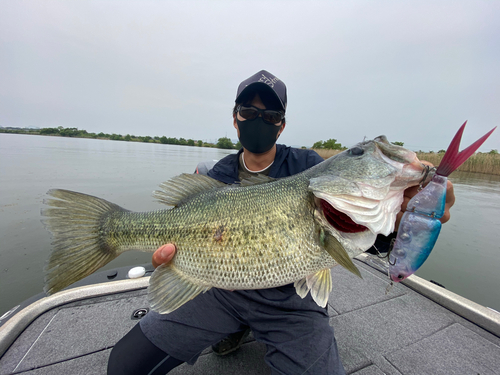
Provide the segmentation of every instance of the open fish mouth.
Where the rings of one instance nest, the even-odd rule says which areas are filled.
[[[424,166],[418,159],[415,153],[406,149],[389,143],[385,137],[381,136],[372,141],[363,142],[346,151],[343,157],[349,163],[343,168],[338,168],[310,179],[309,190],[313,193],[316,210],[315,219],[327,230],[346,248],[352,249],[353,253],[366,249],[372,245],[378,234],[388,235],[393,232],[396,216],[403,202],[403,192],[406,188],[417,185],[424,177]]]
[[[403,197],[399,188],[394,190],[388,186],[377,192],[377,189],[373,189],[374,197],[367,197],[356,195],[346,195],[333,196],[316,192],[315,201],[316,208],[322,219],[322,221],[341,237],[352,238],[357,235],[366,233],[387,235],[394,230],[394,225],[395,217],[403,201]],[[379,197],[378,194],[383,195],[383,197]]]
[[[359,224],[355,223],[348,215],[336,209],[325,200],[321,199],[320,198],[319,203],[323,212],[323,215],[330,225],[339,231],[347,233],[357,233],[369,230],[366,226]]]

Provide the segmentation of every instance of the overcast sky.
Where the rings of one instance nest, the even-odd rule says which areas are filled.
[[[231,113],[238,83],[262,69],[268,70],[284,81],[288,89],[287,125],[279,143],[309,147],[316,141],[334,138],[346,146],[383,134],[391,141],[400,141],[413,150],[437,150],[446,148],[455,132],[465,120],[469,120],[462,144],[466,146],[500,123],[500,1],[380,1],[77,1],[0,1],[0,126],[33,127],[76,127],[94,132],[191,138],[209,141],[225,136],[236,139]],[[497,130],[480,150],[500,149],[500,130]]]

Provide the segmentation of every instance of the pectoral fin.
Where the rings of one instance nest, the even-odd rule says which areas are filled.
[[[320,235],[320,243],[324,248],[333,258],[340,265],[361,278],[362,278],[361,274],[358,268],[354,264],[349,256],[338,240],[326,231],[321,230]]]
[[[148,292],[148,299],[152,309],[161,314],[167,314],[175,310],[201,293],[210,289],[211,285],[201,285],[197,284],[178,271],[171,263],[161,265],[156,269],[151,277]]]

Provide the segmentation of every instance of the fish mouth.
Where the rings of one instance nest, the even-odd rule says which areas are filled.
[[[362,225],[356,223],[346,214],[336,209],[324,199],[319,199],[319,205],[321,206],[324,217],[332,227],[339,231],[347,233],[357,233],[369,230],[368,228]]]

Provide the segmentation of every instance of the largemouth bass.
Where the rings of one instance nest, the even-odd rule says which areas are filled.
[[[99,198],[65,190],[51,190],[47,193],[55,198],[44,201],[49,207],[42,210],[43,220],[53,236],[53,249],[46,268],[46,292],[51,295],[97,270],[122,253],[129,250],[152,252],[165,243],[175,243],[177,251],[173,261],[157,268],[150,279],[148,297],[152,308],[161,313],[169,313],[195,297],[213,287],[231,290],[269,288],[294,283],[297,292],[303,299],[309,291],[318,305],[325,307],[332,288],[330,268],[339,264],[356,274],[360,275],[351,259],[373,246],[377,234],[389,235],[394,229],[396,216],[403,201],[403,190],[422,181],[425,169],[412,151],[391,144],[383,136],[361,143],[303,172],[287,178],[275,180],[260,176],[243,181],[238,185],[228,185],[202,175],[183,174],[161,185],[162,190],[155,192],[155,198],[174,208],[142,213],[132,212]]]

